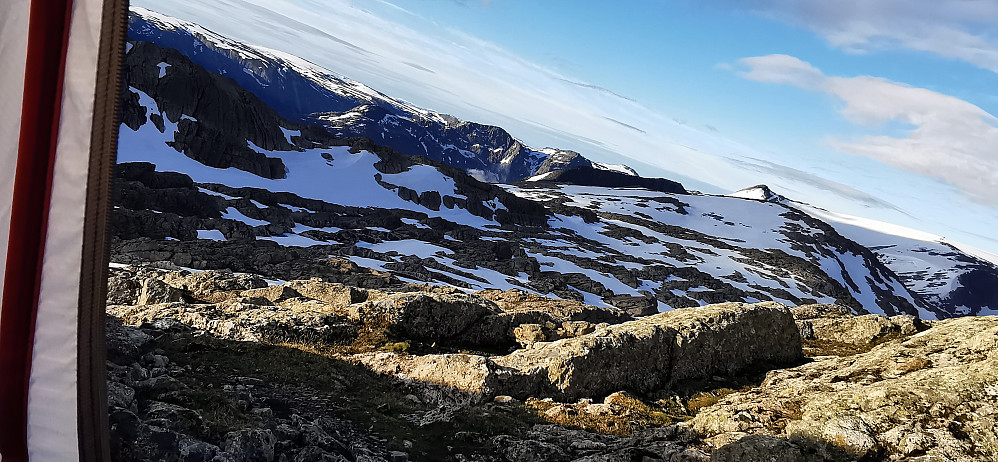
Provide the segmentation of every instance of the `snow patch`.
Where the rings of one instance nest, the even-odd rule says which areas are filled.
[[[250,218],[242,213],[234,207],[228,207],[222,214],[222,218],[239,221],[250,226],[258,226],[271,224],[269,222],[262,220]]]
[[[638,176],[637,172],[628,166],[621,164],[610,164],[598,162],[592,162],[592,164],[595,169],[615,172],[625,174],[631,176]]]
[[[227,240],[221,231],[212,229],[213,230],[197,230],[197,239],[211,240],[216,241],[225,241]]]
[[[414,239],[407,239],[396,241],[385,241],[373,244],[362,241],[357,242],[357,247],[368,248],[375,252],[382,253],[396,252],[401,255],[413,255],[421,258],[428,258],[440,254],[453,254],[454,252],[449,249]]]

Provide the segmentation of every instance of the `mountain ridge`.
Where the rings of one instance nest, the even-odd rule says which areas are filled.
[[[340,137],[365,137],[409,155],[419,155],[461,168],[481,180],[496,183],[517,181],[539,173],[582,165],[593,167],[592,162],[575,152],[549,149],[533,150],[499,127],[460,120],[448,115],[423,109],[401,100],[387,96],[359,82],[352,81],[288,53],[236,42],[195,24],[137,7],[131,9],[128,34],[131,39],[146,41],[177,50],[208,71],[230,77],[284,117],[298,123],[323,125]],[[570,153],[576,162],[562,161],[553,153]],[[634,172],[628,166],[616,170]]]

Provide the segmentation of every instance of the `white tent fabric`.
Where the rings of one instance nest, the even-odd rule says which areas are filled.
[[[30,125],[22,124],[22,110],[31,103],[25,86],[40,77],[29,74],[31,59],[61,60],[60,51],[65,54],[65,67],[57,128],[54,163],[51,168],[51,189],[43,251],[40,258],[40,280],[27,273],[22,279],[39,284],[35,306],[0,306],[0,312],[22,313],[35,309],[33,337],[22,345],[30,354],[30,373],[27,385],[27,427],[17,428],[23,416],[0,415],[0,430],[21,435],[0,439],[0,461],[76,462],[103,458],[101,444],[92,442],[95,429],[83,426],[96,419],[80,418],[83,413],[106,413],[106,408],[88,397],[89,386],[81,388],[81,377],[103,373],[103,361],[81,361],[82,339],[87,347],[95,343],[89,332],[81,332],[81,314],[90,309],[80,294],[94,291],[83,283],[103,279],[84,274],[84,250],[93,246],[87,226],[92,207],[95,150],[91,143],[108,137],[95,137],[94,127],[115,126],[107,123],[95,125],[95,110],[117,102],[113,91],[100,92],[104,83],[118,80],[109,68],[100,68],[102,47],[107,48],[109,4],[124,11],[124,0],[70,0],[69,35],[62,49],[43,57],[28,54],[29,38],[38,32],[36,18],[29,13],[44,11],[51,2],[44,0],[0,0],[0,99],[0,173],[0,294],[13,289],[11,284],[4,288],[5,278],[24,269],[11,267],[10,250],[22,244],[11,240],[12,229],[19,224],[11,222],[15,185],[21,178],[14,167],[23,156],[48,156],[47,152],[29,152],[19,143]],[[24,370],[3,370],[9,361],[0,363],[0,376],[24,375]],[[56,38],[66,30],[56,17]],[[25,447],[17,440],[27,438],[26,460],[23,455]],[[13,320],[0,316],[0,326]],[[80,365],[90,368],[100,371],[80,371]],[[96,201],[107,205],[107,196]],[[106,434],[106,429],[97,429],[97,435]],[[46,194],[31,188],[30,194]],[[47,136],[47,132],[26,135]]]
[[[0,62],[4,63],[0,68],[0,126],[0,164],[9,168],[0,168],[0,243],[7,243],[10,225],[11,203],[15,171],[12,167],[17,157],[18,141],[20,126],[20,114],[18,110],[22,103],[27,42],[27,33],[29,0],[5,0],[0,3]],[[6,245],[0,245],[0,262],[6,261],[7,249]],[[3,288],[5,269],[4,265],[0,265],[0,294]]]
[[[39,297],[28,400],[28,435],[29,461],[77,461],[79,448],[77,425],[77,339],[80,262],[82,256],[84,216],[87,184],[97,71],[96,67],[101,23],[102,0],[74,0],[64,82],[62,107],[44,259],[42,269],[41,289]]]

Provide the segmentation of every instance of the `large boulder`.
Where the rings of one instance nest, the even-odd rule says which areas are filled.
[[[663,389],[684,381],[708,378],[714,375],[733,373],[755,365],[781,365],[803,360],[800,336],[788,309],[775,303],[749,304],[731,303],[665,313],[613,326],[605,326],[589,334],[553,342],[536,343],[531,348],[496,357],[469,355],[437,355],[415,356],[389,354],[357,355],[353,359],[378,372],[397,376],[406,380],[447,387],[484,398],[502,394],[516,397],[547,396],[562,399],[605,396],[621,389],[642,393]]]
[[[184,297],[183,291],[176,289],[160,279],[150,278],[142,281],[138,298],[136,302],[139,305],[150,305],[164,303],[178,302],[183,301]]]
[[[928,324],[915,316],[907,315],[886,316],[873,314],[858,316],[852,315],[849,308],[837,305],[814,304],[796,307],[791,309],[808,351],[814,354],[825,354],[829,353],[846,354],[865,351],[880,343],[899,338],[908,337],[928,328]]]
[[[239,296],[247,298],[261,298],[272,303],[281,302],[293,298],[301,297],[303,295],[287,285],[275,285],[266,287],[247,290],[240,292]]]
[[[113,270],[109,273],[106,300],[106,305],[132,305],[137,303],[142,286],[141,282],[137,280],[132,273]]]
[[[465,402],[474,402],[497,394],[499,370],[487,357],[468,354],[443,354],[418,356],[384,352],[353,355],[352,360],[364,365],[375,372],[394,376],[412,385],[420,386],[424,393],[432,395],[435,399],[445,397],[450,401]]]
[[[494,303],[477,296],[460,293],[439,293],[411,292],[388,295],[376,301],[352,305],[346,308],[346,314],[352,319],[366,325],[382,327],[392,334],[401,338],[424,341],[447,341],[475,345],[495,343],[495,338],[482,339],[464,335],[472,325],[487,317],[501,313]]]
[[[530,394],[572,399],[603,396],[621,389],[644,393],[668,387],[686,380],[696,380],[720,374],[731,374],[757,364],[784,365],[802,360],[801,338],[790,312],[786,307],[773,303],[748,304],[728,303],[693,309],[682,309],[603,328],[591,334],[539,345],[495,359],[496,364],[538,378],[536,390],[506,390],[512,395]]]
[[[195,273],[184,271],[171,272],[163,276],[164,281],[172,286],[190,292],[196,299],[214,303],[236,297],[238,292],[248,290],[268,287],[268,283],[259,276],[212,270]]]

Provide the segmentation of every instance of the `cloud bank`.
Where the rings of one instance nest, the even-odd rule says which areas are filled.
[[[983,204],[998,204],[998,142],[998,118],[969,102],[947,95],[871,76],[847,77],[828,76],[807,62],[788,55],[769,55],[741,59],[738,63],[745,68],[739,73],[744,78],[760,82],[791,85],[807,90],[833,95],[844,103],[839,110],[844,118],[857,125],[880,127],[892,122],[901,123],[909,127],[903,136],[864,136],[852,139],[829,138],[830,146],[845,153],[872,158],[898,168],[944,180]]]
[[[998,73],[998,36],[995,32],[995,26],[998,22],[998,2],[990,0],[750,0],[741,5],[778,20],[809,29],[820,35],[831,45],[850,52],[860,53],[901,48],[926,52],[949,58],[961,60],[978,67]]]

